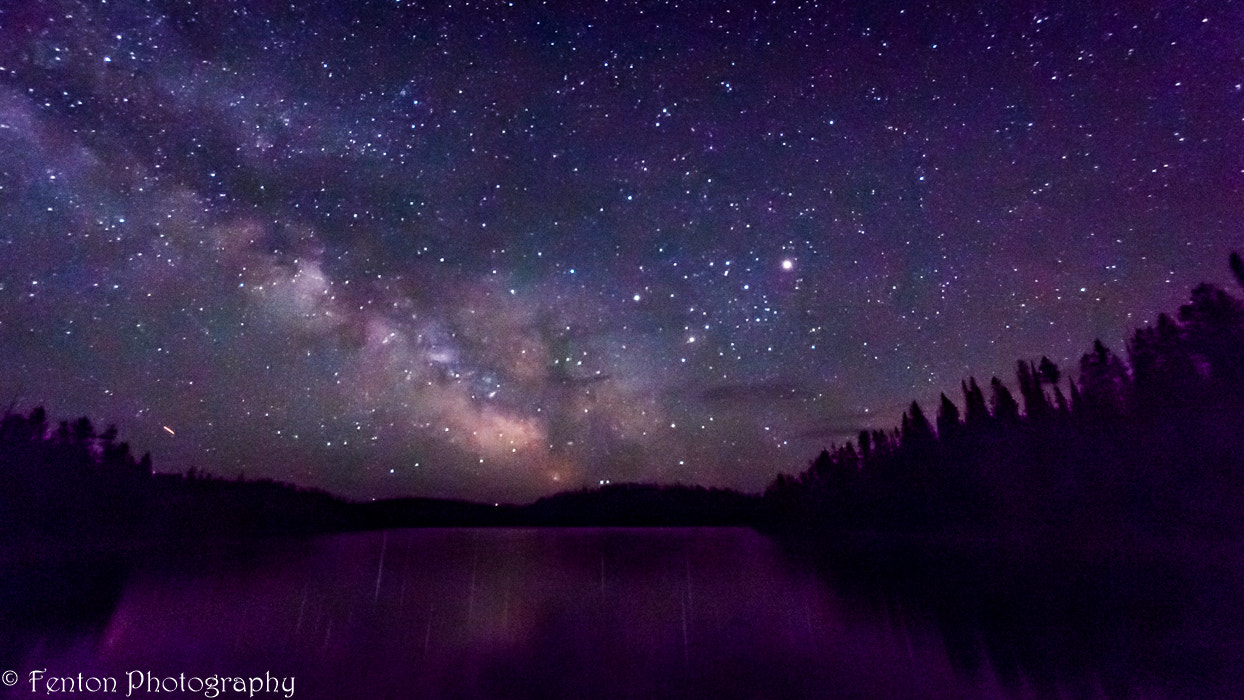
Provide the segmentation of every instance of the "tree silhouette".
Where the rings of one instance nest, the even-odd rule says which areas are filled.
[[[989,423],[992,416],[989,411],[982,391],[973,376],[968,383],[962,385],[965,403],[965,426],[971,430],[979,430]]]
[[[1058,365],[1043,355],[1036,370],[1039,380],[1053,389],[1055,402],[1054,407],[1061,413],[1066,413],[1069,409],[1069,404],[1059,385],[1059,381],[1061,377],[1061,371]]]
[[[903,414],[902,443],[903,447],[912,451],[925,451],[930,450],[936,439],[932,426],[917,402],[913,401],[908,412]]]
[[[1037,371],[1034,363],[1030,363],[1020,360],[1017,364],[1017,371],[1016,375],[1024,405],[1025,412],[1028,417],[1035,419],[1044,419],[1050,412],[1050,406],[1041,385],[1042,377]]]
[[[1212,285],[1202,284],[1193,290],[1192,300],[1179,308],[1179,317],[1183,327],[1189,349],[1204,365],[1211,380],[1220,383],[1226,392],[1237,392],[1244,388],[1244,305],[1225,291]]]
[[[939,411],[937,417],[937,437],[943,443],[956,443],[959,439],[963,426],[957,406],[943,393],[940,397]]]
[[[991,380],[992,400],[993,409],[992,416],[1001,424],[1008,427],[1016,425],[1019,420],[1019,406],[1010,392],[1002,382],[994,376]]]
[[[1167,314],[1162,313],[1153,327],[1138,329],[1128,345],[1128,357],[1132,372],[1137,409],[1154,414],[1185,409],[1201,394],[1203,382],[1182,327]]]
[[[1093,350],[1082,356],[1080,364],[1081,377],[1080,382],[1080,390],[1084,406],[1099,420],[1116,418],[1122,415],[1128,398],[1129,378],[1127,369],[1121,360],[1098,339],[1094,343]]]
[[[1040,379],[1051,386],[1057,386],[1061,375],[1060,368],[1046,356],[1042,356],[1038,370]]]

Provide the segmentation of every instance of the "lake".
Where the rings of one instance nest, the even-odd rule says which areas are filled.
[[[18,673],[10,697],[31,697],[31,671],[37,693],[111,689],[124,698],[131,682],[140,684],[130,697],[210,697],[222,678],[259,679],[261,697],[337,698],[721,697],[992,698],[1047,696],[1188,697],[1214,695],[1240,688],[1238,578],[1229,570],[1184,572],[1164,564],[1022,568],[898,554],[833,561],[789,554],[754,530],[690,529],[446,529],[402,530],[218,546],[55,569],[6,572],[0,592],[5,620],[0,668]],[[218,696],[238,697],[234,687]]]

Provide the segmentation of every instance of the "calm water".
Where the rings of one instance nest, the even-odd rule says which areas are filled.
[[[46,669],[49,677],[117,678],[117,697],[125,697],[131,670],[163,677],[294,677],[294,697],[797,697],[932,698],[1079,696],[1192,697],[1229,690],[1239,678],[1237,610],[1223,591],[1234,579],[1185,578],[1166,567],[1129,573],[1076,570],[1010,580],[1017,573],[958,564],[951,573],[870,561],[839,562],[840,576],[790,557],[761,535],[745,529],[569,530],[408,530],[346,535],[153,557],[141,562],[5,575],[5,628],[0,668],[20,673],[10,697],[30,697],[29,671]],[[150,694],[148,684],[131,697],[171,697],[177,693]]]

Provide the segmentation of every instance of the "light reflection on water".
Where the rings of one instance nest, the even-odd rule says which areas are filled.
[[[844,598],[762,536],[747,529],[679,529],[439,530],[431,529],[343,535],[169,555],[131,566],[111,598],[78,629],[40,629],[29,623],[30,639],[11,641],[6,663],[20,671],[48,668],[48,674],[120,677],[137,668],[165,675],[295,676],[297,697],[887,697],[926,698],[1023,697],[1037,692],[1021,676],[1001,685],[987,659],[966,674],[936,624],[910,624],[917,615],[892,600],[862,605],[859,596]],[[1131,688],[1139,696],[1162,696],[1155,689]],[[1089,680],[1079,690],[1101,691]]]

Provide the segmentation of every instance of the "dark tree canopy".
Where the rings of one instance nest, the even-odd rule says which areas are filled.
[[[1023,539],[1060,533],[1065,538],[1088,532],[1155,534],[1244,534],[1244,320],[1244,303],[1224,290],[1205,284],[1196,287],[1176,318],[1162,313],[1152,325],[1137,329],[1127,343],[1127,362],[1097,339],[1079,361],[1079,376],[1069,380],[1049,357],[1016,363],[1016,380],[1023,408],[1000,378],[992,378],[989,405],[974,377],[962,382],[964,415],[946,395],[940,396],[935,433],[914,401],[892,440],[882,431],[861,431],[858,452],[852,443],[823,452],[810,470],[797,477],[778,479],[768,492],[787,506],[771,516],[794,530],[815,531],[838,528],[887,530],[966,529]],[[1233,253],[1230,266],[1244,284],[1244,263]],[[822,476],[842,473],[845,465],[853,478],[826,483]]]

